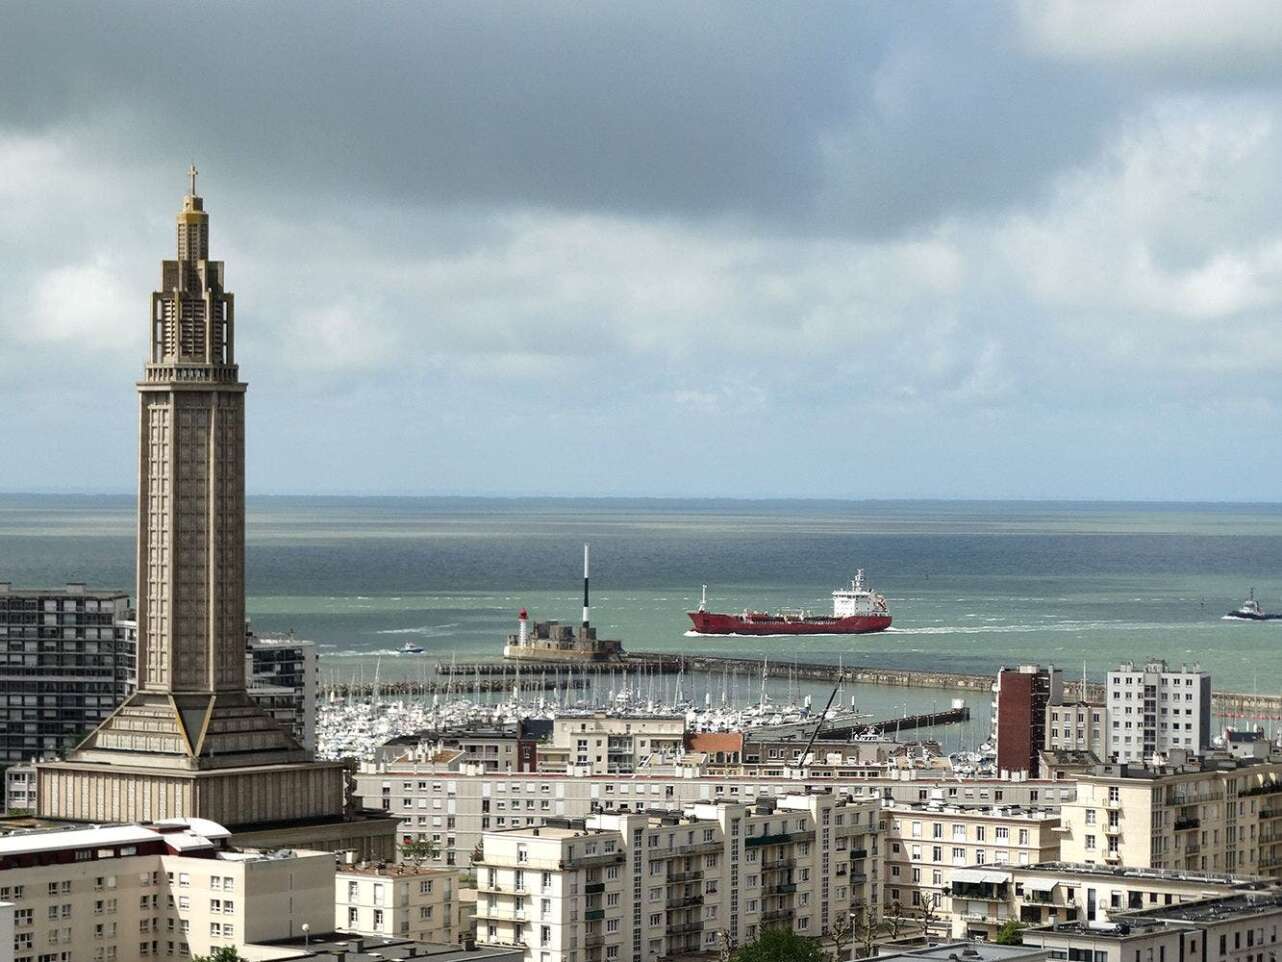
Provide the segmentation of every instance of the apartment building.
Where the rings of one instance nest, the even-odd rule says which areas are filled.
[[[1102,766],[1078,776],[1076,797],[1062,804],[1061,856],[1064,861],[1142,868],[1282,877],[1282,764],[1216,755],[1191,760],[1182,765],[1155,767],[1123,764]]]
[[[136,633],[127,630],[129,596],[121,591],[90,591],[82,584],[72,583],[61,589],[21,589],[0,581],[0,738],[0,767],[58,753],[72,746],[82,735],[105,719],[133,690],[136,655]]]
[[[1048,750],[1060,752],[1090,752],[1100,761],[1108,761],[1110,749],[1110,733],[1108,725],[1107,704],[1084,701],[1066,702],[1050,702],[1046,710],[1044,747]]]
[[[1108,924],[1113,914],[1166,906],[1239,892],[1273,890],[1274,883],[1256,878],[1147,869],[1110,868],[1106,866],[1051,862],[1024,867],[1010,866],[1000,871],[990,868],[953,874],[951,917],[953,937],[992,939],[1007,921],[1014,918],[1026,927],[1082,922],[1092,925]]]
[[[335,874],[334,925],[336,930],[374,936],[390,936],[424,942],[452,943],[459,937],[459,893],[462,871],[425,867],[413,864],[361,863],[341,866]]]
[[[383,763],[394,764],[428,759],[444,751],[461,751],[460,764],[475,767],[488,773],[532,772],[539,769],[538,744],[551,736],[552,722],[546,719],[528,718],[506,724],[473,724],[429,730],[390,739],[377,749],[376,758]]]
[[[4,769],[4,814],[9,815],[34,813],[38,800],[36,770],[33,764],[16,764]]]
[[[1060,823],[1058,810],[1012,806],[974,806],[886,803],[879,816],[884,838],[883,902],[888,913],[935,919],[937,928],[947,929],[954,881],[970,868],[981,874],[1011,866],[1026,866],[1059,858],[1058,828]]]
[[[333,916],[333,854],[323,852],[234,850],[227,847],[228,830],[211,822],[194,818],[149,826],[117,826],[23,832],[0,838],[0,901],[14,903],[14,951],[17,962],[40,960],[122,962],[161,956],[183,958],[225,947],[299,934],[303,922],[325,926]]]
[[[367,763],[357,772],[357,804],[400,817],[400,842],[435,842],[441,850],[435,865],[467,866],[483,832],[540,825],[550,818],[581,818],[605,808],[627,811],[669,810],[702,801],[724,800],[750,802],[796,791],[798,784],[794,779],[768,776],[702,775],[651,765],[643,774],[577,777],[554,773],[513,772],[498,776],[457,760],[453,763],[403,761],[392,764]],[[909,770],[904,778],[826,779],[814,782],[834,791],[903,802],[935,802],[968,805],[1058,806],[1075,795],[1075,784],[1058,782],[983,780],[964,781]]]
[[[319,684],[319,671],[316,647],[313,642],[289,637],[261,637],[251,634],[247,638],[246,656],[246,684],[249,695],[264,709],[290,730],[309,751],[315,751]]]
[[[1062,672],[1054,667],[1042,668],[1035,665],[1023,665],[1013,669],[1004,667],[999,670],[994,686],[993,719],[993,738],[997,754],[997,767],[1000,772],[1025,773],[1033,777],[1039,776],[1039,753],[1045,742],[1046,708],[1050,703],[1062,700],[1063,685]]]
[[[1211,728],[1211,679],[1209,673],[1184,666],[1178,671],[1169,670],[1166,661],[1155,660],[1138,667],[1132,662],[1127,662],[1108,672],[1107,699],[1110,730],[1109,757],[1117,762],[1147,762],[1157,753],[1165,754],[1172,749],[1201,754],[1210,748]]]
[[[1270,962],[1277,957],[1279,928],[1282,923],[1282,894],[1275,891],[1264,893],[1247,892],[1122,914],[1109,925],[1095,925],[1082,921],[1024,931],[1023,944],[1048,949],[1051,958],[1103,962],[1149,962]]]
[[[600,775],[629,773],[649,764],[652,756],[675,758],[684,751],[685,716],[620,716],[597,712],[590,716],[559,716],[554,719],[550,741],[538,745],[539,771]]]
[[[787,926],[809,937],[824,934],[838,913],[846,913],[876,902],[878,853],[875,800],[856,802],[826,793],[786,796],[751,806],[727,802],[689,805],[683,812],[645,814],[612,812],[535,827],[485,833],[483,859],[477,865],[477,939],[482,945],[525,945],[527,962],[591,962],[628,959],[644,962],[706,952],[750,940],[766,927]]]

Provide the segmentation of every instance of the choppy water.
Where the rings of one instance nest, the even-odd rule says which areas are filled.
[[[907,503],[251,498],[247,532],[249,612],[261,631],[294,631],[319,643],[328,674],[371,676],[376,661],[411,639],[437,658],[493,656],[523,605],[537,618],[578,619],[582,543],[592,543],[594,623],[635,650],[700,650],[749,656],[975,671],[1028,661],[1051,662],[1096,679],[1121,658],[1200,662],[1222,689],[1276,691],[1282,666],[1282,623],[1244,624],[1220,620],[1253,585],[1267,608],[1282,610],[1282,506],[1014,503]],[[0,496],[0,580],[36,585],[74,580],[132,589],[133,507],[129,498]],[[683,636],[702,582],[719,610],[796,605],[827,609],[828,593],[859,566],[889,599],[896,626],[882,635],[788,639],[694,639]],[[947,703],[945,693],[888,691],[867,694],[873,710]],[[379,669],[384,678],[423,671],[422,659],[385,657]]]

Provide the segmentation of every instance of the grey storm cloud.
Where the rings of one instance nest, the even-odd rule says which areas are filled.
[[[279,3],[13,3],[0,6],[0,450],[25,451],[0,477],[0,489],[129,490],[136,379],[148,305],[191,159],[200,165],[214,248],[237,295],[239,357],[250,385],[251,489],[288,491],[890,496],[1276,497],[1282,452],[1261,441],[1282,431],[1282,184],[1282,13],[1263,1],[1043,0],[1003,4],[737,3]],[[72,443],[92,474],[72,473],[51,437]],[[787,453],[745,462],[746,448]],[[1237,465],[1228,478],[1207,450]]]
[[[1003,8],[979,5],[755,4],[338,4],[302,3],[185,5],[148,3],[7,6],[0,35],[0,121],[35,131],[53,124],[117,117],[119,139],[179,151],[197,138],[207,167],[233,168],[271,191],[370,197],[410,204],[515,205],[660,216],[726,216],[842,235],[879,235],[927,225],[954,210],[1001,208],[1035,191],[1061,168],[1091,150],[1124,98],[1091,66],[1029,58]]]

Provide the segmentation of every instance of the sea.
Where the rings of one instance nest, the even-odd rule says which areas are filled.
[[[392,680],[430,675],[436,660],[495,659],[522,606],[536,619],[580,619],[583,544],[591,544],[593,622],[603,636],[621,638],[629,650],[710,653],[769,659],[778,668],[796,660],[979,673],[1028,662],[1056,664],[1070,677],[1098,680],[1119,661],[1157,659],[1209,669],[1215,689],[1277,692],[1282,681],[1282,623],[1240,623],[1221,618],[1253,589],[1267,610],[1282,610],[1282,505],[1018,502],[249,497],[247,518],[247,608],[256,632],[294,633],[319,645],[323,681]],[[0,581],[39,587],[72,581],[133,591],[134,502],[129,496],[0,495]],[[830,610],[830,591],[847,583],[858,567],[888,599],[895,625],[876,635],[754,639],[689,637],[687,612],[696,606],[704,584],[713,610],[790,607]],[[839,692],[843,704],[882,719],[948,707],[956,692],[851,685]],[[687,679],[683,695],[743,703],[760,698],[760,679],[746,675]],[[958,746],[983,741],[989,725],[991,694],[969,694],[972,722],[935,735]],[[768,685],[770,697],[829,697],[831,688],[778,679]],[[1222,721],[1274,729],[1282,721],[1268,719]],[[407,640],[425,648],[423,656],[398,654]],[[657,697],[671,697],[672,680],[657,680]]]

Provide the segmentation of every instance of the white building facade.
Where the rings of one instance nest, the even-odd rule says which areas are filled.
[[[1142,762],[1150,760],[1155,753],[1165,754],[1173,748],[1197,755],[1209,749],[1211,734],[1211,678],[1208,672],[1182,666],[1178,671],[1170,670],[1165,661],[1155,660],[1138,667],[1134,662],[1124,663],[1109,672],[1107,686],[1107,705],[1110,725],[1109,754],[1113,760],[1121,762]]]

